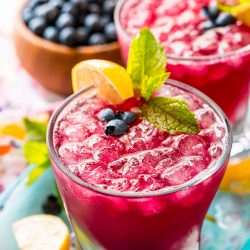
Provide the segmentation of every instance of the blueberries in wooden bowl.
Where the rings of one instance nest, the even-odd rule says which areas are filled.
[[[67,95],[71,93],[71,84],[70,73],[73,66],[80,61],[95,58],[110,60],[121,64],[120,50],[117,41],[116,32],[113,17],[114,10],[117,0],[30,0],[25,2],[18,16],[15,27],[14,33],[14,37],[17,54],[22,64],[34,79],[49,90],[60,94]]]

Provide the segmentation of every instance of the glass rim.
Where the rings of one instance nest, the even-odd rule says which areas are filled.
[[[224,54],[209,55],[203,56],[186,56],[186,57],[173,54],[167,53],[167,58],[171,60],[184,61],[202,61],[200,62],[211,60],[216,60],[233,56],[239,54],[250,52],[250,44],[247,45],[239,49],[224,53]],[[123,4],[128,0],[118,0],[118,2],[116,5],[114,13],[114,19],[117,31],[123,33],[121,34],[127,38],[125,39],[132,40],[133,36],[128,33],[123,27],[121,24],[120,19],[120,12],[123,6]]]
[[[215,163],[211,165],[201,177],[202,178],[194,178],[189,181],[177,186],[170,186],[165,189],[156,191],[144,192],[127,192],[113,191],[102,189],[98,187],[88,183],[76,176],[67,168],[63,164],[57,154],[54,145],[53,134],[55,125],[59,116],[70,103],[74,101],[85,92],[91,90],[91,89],[95,90],[95,86],[92,85],[70,96],[63,101],[52,115],[48,126],[47,133],[47,144],[51,160],[55,163],[56,167],[64,174],[73,181],[83,187],[104,195],[132,198],[141,198],[148,197],[159,196],[171,193],[185,189],[195,186],[204,181],[210,177],[218,171],[226,162],[230,155],[231,148],[232,144],[232,138],[231,127],[229,122],[226,116],[219,106],[213,101],[208,97],[200,91],[188,85],[175,80],[169,79],[166,83],[177,87],[197,96],[211,107],[218,116],[224,125],[226,130],[225,139],[225,146],[221,155],[215,162]]]

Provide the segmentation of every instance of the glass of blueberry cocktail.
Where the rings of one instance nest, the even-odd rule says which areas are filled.
[[[199,249],[200,243],[200,232],[204,218],[217,190],[226,168],[232,143],[229,122],[218,106],[206,96],[197,90],[182,83],[168,79],[170,73],[166,71],[166,55],[163,47],[148,29],[142,29],[131,44],[127,69],[109,61],[99,60],[86,60],[75,66],[72,71],[73,88],[76,93],[67,99],[57,110],[50,121],[47,140],[52,164],[58,186],[70,221],[82,249],[134,250]]]
[[[224,110],[233,126],[235,133],[242,128],[242,123],[245,119],[247,108],[249,94],[250,72],[250,28],[230,14],[219,10],[216,5],[216,1],[210,0],[186,0],[182,1],[176,0],[156,0],[152,1],[146,0],[139,1],[131,0],[121,0],[116,8],[115,19],[117,27],[118,36],[124,60],[126,61],[128,53],[128,49],[131,39],[141,27],[147,26],[158,38],[164,46],[168,56],[168,64],[167,68],[171,73],[171,78],[185,82],[197,88],[206,94],[211,98]]]

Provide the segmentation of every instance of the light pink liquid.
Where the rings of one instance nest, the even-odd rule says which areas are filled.
[[[60,115],[60,119],[53,125],[53,143],[58,160],[52,157],[52,163],[59,189],[75,232],[82,248],[117,250],[134,250],[199,249],[201,226],[208,208],[217,190],[227,164],[229,153],[220,164],[220,168],[207,178],[208,173],[218,162],[225,149],[228,138],[228,133],[225,122],[215,112],[210,106],[196,96],[179,88],[166,85],[158,91],[157,95],[184,98],[188,103],[190,108],[195,114],[201,129],[198,135],[179,134],[171,135],[161,131],[144,121],[138,119],[125,135],[118,137],[105,136],[103,129],[104,124],[96,116],[97,112],[106,106],[101,101],[94,97],[70,103]],[[72,174],[91,184],[92,188],[82,185],[59,168],[58,159]],[[112,108],[128,110],[138,105],[137,100],[131,100],[121,106]],[[186,186],[190,183],[188,188],[181,189],[182,185]],[[194,185],[195,180],[199,183]],[[99,187],[99,191],[94,189]],[[172,190],[177,187],[177,191]]]
[[[128,50],[132,37],[143,27],[149,27],[151,30],[164,46],[168,56],[168,64],[167,68],[171,73],[171,78],[185,82],[199,89],[213,99],[216,103],[220,105],[227,115],[232,124],[234,125],[243,120],[246,113],[249,93],[250,75],[250,28],[244,25],[239,21],[232,25],[215,28],[205,32],[200,28],[201,23],[207,18],[201,12],[202,7],[215,1],[203,0],[143,0],[139,1],[131,0],[126,0],[118,11],[116,20],[118,36],[124,61],[127,61]],[[244,53],[240,50],[244,48]]]

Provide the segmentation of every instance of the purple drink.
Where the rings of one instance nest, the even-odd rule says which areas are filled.
[[[95,97],[94,89],[90,88],[69,98],[58,110],[54,115],[49,126],[48,137],[48,142],[51,160],[61,195],[74,230],[83,249],[108,249],[112,250],[155,249],[199,249],[200,231],[207,210],[217,190],[225,170],[230,153],[231,143],[230,129],[226,118],[219,108],[209,99],[198,91],[183,84],[173,81],[169,81],[161,89],[157,91],[156,95],[176,97],[185,99],[196,116],[201,130],[198,135],[182,134],[170,135],[159,130],[149,123],[138,119],[134,125],[130,127],[127,133],[119,137],[111,137],[103,134],[103,124],[95,115],[106,105]],[[120,106],[111,108],[126,111],[137,107],[139,102],[135,99],[131,99]]]
[[[124,62],[127,62],[128,50],[132,37],[134,37],[142,27],[149,27],[154,34],[164,46],[168,57],[168,63],[167,70],[171,72],[171,78],[188,83],[206,94],[216,102],[225,112],[235,129],[239,129],[244,121],[247,112],[249,92],[250,76],[250,28],[238,21],[231,25],[226,25],[222,27],[215,27],[205,31],[204,24],[208,18],[202,12],[203,7],[216,2],[212,0],[144,0],[140,1],[130,0],[121,0],[116,10],[116,21],[118,36]]]

